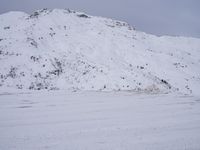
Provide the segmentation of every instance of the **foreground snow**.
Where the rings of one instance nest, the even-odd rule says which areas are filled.
[[[200,97],[167,95],[155,95],[135,94],[126,92],[116,93],[100,93],[94,92],[72,93],[68,93],[61,91],[57,92],[17,93],[2,93],[0,96],[0,149],[5,150],[31,150],[47,149],[58,150],[62,149],[69,150],[98,150],[102,149],[117,150],[133,149],[142,150],[146,149],[151,150],[200,150]]]

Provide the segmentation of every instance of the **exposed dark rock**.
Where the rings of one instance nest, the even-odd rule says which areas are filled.
[[[9,27],[11,26],[7,26],[3,28],[6,30],[11,28]]]
[[[76,16],[79,16],[77,17],[86,18],[90,18],[90,17],[84,14],[80,14]]]

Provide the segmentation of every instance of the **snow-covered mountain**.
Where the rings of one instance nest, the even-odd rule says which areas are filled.
[[[58,89],[75,90],[98,90],[103,91],[120,90],[125,90],[147,92],[179,92],[187,94],[199,94],[200,84],[200,39],[181,37],[171,37],[167,36],[159,37],[141,32],[136,30],[127,23],[106,18],[90,16],[83,13],[72,11],[67,9],[63,10],[56,9],[52,10],[43,9],[31,15],[21,12],[11,12],[0,15],[0,89],[20,89],[41,90],[45,89],[50,90]]]

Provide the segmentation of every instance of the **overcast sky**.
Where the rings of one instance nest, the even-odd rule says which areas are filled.
[[[125,21],[132,25],[137,29],[148,33],[152,33],[158,35],[180,35],[187,36],[200,37],[200,0],[0,0],[0,14],[9,11],[24,11],[31,14],[35,10],[45,8],[69,8],[78,11],[82,11],[92,15],[107,17]]]

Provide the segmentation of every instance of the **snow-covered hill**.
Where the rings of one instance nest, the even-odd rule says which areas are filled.
[[[124,22],[98,17],[89,16],[83,13],[67,10],[60,10],[56,9],[52,10],[43,9],[31,15],[21,12],[11,12],[0,15],[0,89],[20,89],[41,90],[45,89],[50,90],[60,89],[73,90],[98,90],[102,91],[121,90],[126,90],[144,92],[179,92],[187,94],[199,94],[200,84],[200,39],[181,37],[171,37],[167,36],[159,37],[141,32],[136,30],[131,26]]]

